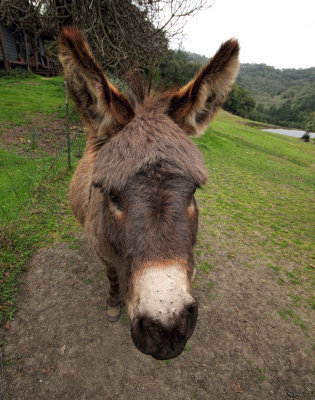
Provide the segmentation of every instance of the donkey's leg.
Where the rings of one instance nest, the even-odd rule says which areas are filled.
[[[107,314],[108,320],[112,322],[116,322],[119,319],[121,311],[121,306],[120,291],[117,273],[116,272],[114,268],[107,264],[107,275],[110,287],[109,288],[109,295],[107,299]]]

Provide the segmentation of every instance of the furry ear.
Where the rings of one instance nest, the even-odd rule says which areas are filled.
[[[238,71],[239,63],[238,59],[239,49],[239,45],[237,40],[230,39],[222,45],[215,55],[196,77],[185,86],[170,96],[167,114],[188,134],[193,135],[202,134],[205,128],[213,118],[224,102],[231,88]]]
[[[93,135],[99,137],[103,137],[119,131],[124,126],[134,117],[134,112],[128,101],[120,91],[109,82],[101,68],[92,55],[81,31],[75,27],[64,27],[61,32],[59,40],[59,57],[63,67],[64,75],[75,103],[85,123]]]

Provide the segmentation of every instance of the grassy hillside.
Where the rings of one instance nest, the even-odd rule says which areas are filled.
[[[314,213],[312,199],[314,188],[314,166],[315,146],[295,139],[261,131],[246,120],[221,112],[203,136],[194,140],[203,154],[209,174],[208,184],[197,192],[200,211],[200,232],[196,250],[198,267],[206,274],[219,261],[219,257],[242,257],[244,268],[267,268],[275,281],[287,291],[291,302],[284,313],[303,329],[307,329],[301,315],[307,320],[311,307],[315,308],[312,286],[314,282],[313,271]],[[67,189],[71,174],[67,173],[65,157],[53,174],[31,187],[31,202],[11,225],[2,227],[0,240],[3,253],[0,279],[1,291],[1,313],[11,317],[16,306],[15,297],[18,279],[31,255],[37,248],[54,239],[76,241],[74,233],[76,228],[67,203]],[[15,174],[8,178],[2,170],[1,185],[29,188],[28,183],[32,178],[34,170],[34,162],[14,148],[0,148],[1,166],[12,162],[16,167]],[[10,101],[1,96],[1,121],[8,121],[8,115],[16,115],[16,124],[22,124],[26,117],[24,99],[34,95],[34,87],[24,82],[2,91]],[[63,83],[58,78],[54,80],[39,80],[42,102],[41,114],[49,118],[51,109],[56,109],[63,94]],[[18,199],[13,191],[2,191],[0,205],[4,208],[14,210]],[[27,116],[28,120],[36,115],[38,104],[31,104]],[[18,169],[19,162],[24,162],[24,169]],[[14,136],[17,132],[12,124],[11,132]],[[20,198],[28,194],[17,191]],[[40,157],[51,157],[42,151]],[[13,106],[11,89],[15,94]],[[78,147],[83,146],[82,139]]]
[[[311,292],[315,282],[313,252],[315,218],[313,205],[314,185],[314,168],[315,146],[304,143],[299,139],[263,132],[249,124],[241,118],[222,112],[208,129],[205,135],[195,140],[203,154],[209,173],[208,185],[198,191],[201,217],[199,261],[202,268],[212,267],[208,260],[214,259],[212,266],[216,264],[215,258],[220,252],[229,257],[243,257],[244,268],[269,268],[275,280],[288,291],[288,298],[294,299],[287,309],[304,330],[304,326],[291,307],[296,305],[315,308],[315,299]]]
[[[307,259],[312,249],[311,235],[314,222],[311,211],[311,203],[314,186],[314,163],[315,149],[313,145],[303,143],[299,139],[263,132],[253,127],[247,126],[245,120],[222,112],[205,134],[196,141],[204,155],[209,172],[209,184],[200,191],[200,198],[210,200],[204,203],[203,214],[210,217],[213,222],[226,220],[225,229],[235,231],[248,242],[257,242],[263,246],[264,252],[269,246],[272,251],[269,257],[274,258],[274,250],[280,254],[284,248],[285,259],[289,255],[288,251]]]

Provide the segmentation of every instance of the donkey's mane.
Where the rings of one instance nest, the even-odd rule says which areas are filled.
[[[136,110],[137,106],[147,103],[149,99],[157,101],[162,101],[168,105],[171,98],[178,90],[178,85],[174,85],[174,86],[166,90],[162,87],[152,87],[152,79],[151,72],[148,79],[145,79],[144,72],[139,69],[132,70],[130,69],[126,74],[124,81],[126,83],[127,89],[126,88],[122,90],[123,92],[130,102],[134,110]],[[167,108],[165,106],[165,111]]]
[[[146,99],[152,97],[151,82],[151,77],[149,83],[144,76],[144,72],[138,68],[136,69],[130,69],[126,74],[125,79],[128,89],[124,91],[133,108],[135,109],[137,105],[144,103]]]

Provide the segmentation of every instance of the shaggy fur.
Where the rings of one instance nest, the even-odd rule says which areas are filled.
[[[198,221],[198,211],[194,197],[195,189],[206,182],[206,170],[200,153],[188,135],[199,133],[212,118],[228,94],[238,67],[238,42],[231,40],[222,45],[217,53],[195,78],[183,88],[150,98],[143,90],[136,90],[134,100],[129,102],[125,96],[110,83],[91,54],[82,34],[77,28],[63,28],[60,38],[60,58],[72,96],[89,130],[85,153],[73,176],[70,189],[70,203],[75,216],[85,228],[88,241],[106,269],[110,285],[108,304],[116,307],[124,298],[131,318],[132,339],[140,350],[157,358],[169,358],[177,356],[183,349],[194,328],[197,317],[197,304],[189,293],[193,272],[193,246],[196,240]],[[143,283],[139,293],[140,282],[150,282],[150,277],[163,276],[166,272],[168,285],[161,293],[170,293],[166,299],[151,287],[147,294]],[[176,282],[181,282],[183,289],[175,289]],[[155,308],[162,303],[161,310]]]
[[[239,46],[237,41],[231,39],[223,44],[216,54],[194,79],[185,86],[170,97],[167,113],[185,131],[191,135],[195,135],[202,134],[205,128],[213,118],[224,102],[230,90],[238,71],[239,63],[238,58]]]

